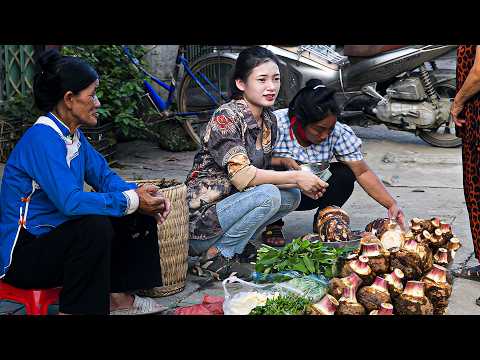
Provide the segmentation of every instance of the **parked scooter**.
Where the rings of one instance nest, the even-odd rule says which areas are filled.
[[[431,145],[442,147],[456,147],[461,145],[461,139],[455,136],[455,125],[449,114],[451,103],[455,95],[455,69],[439,69],[435,63],[440,57],[455,50],[456,46],[450,45],[431,45],[379,46],[372,54],[362,50],[360,45],[339,47],[322,45],[305,45],[290,47],[264,45],[281,58],[282,87],[278,101],[278,107],[286,106],[296,93],[311,78],[321,79],[325,84],[338,90],[336,97],[342,109],[340,120],[345,123],[366,126],[371,123],[383,124],[392,129],[413,132]]]

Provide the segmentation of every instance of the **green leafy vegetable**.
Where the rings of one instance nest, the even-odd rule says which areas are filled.
[[[283,296],[279,296],[274,299],[267,299],[265,306],[258,306],[253,309],[250,313],[250,315],[301,315],[305,314],[307,306],[310,304],[310,301],[304,298],[294,295],[287,295]]]
[[[258,250],[255,271],[266,274],[292,270],[300,272],[304,274],[311,274],[324,275],[330,278],[337,275],[337,263],[339,259],[346,257],[354,248],[335,248],[328,246],[323,243],[318,241],[314,242],[297,238],[283,248],[279,249],[266,245],[264,245]]]

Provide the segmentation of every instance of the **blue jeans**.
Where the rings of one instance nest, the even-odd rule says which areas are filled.
[[[297,189],[280,190],[277,186],[269,184],[263,184],[231,195],[217,203],[216,208],[217,213],[221,227],[224,232],[223,235],[207,240],[190,240],[190,246],[194,253],[202,253],[212,246],[216,246],[225,257],[230,258],[237,254],[242,253],[249,240],[254,240],[266,225],[270,224],[285,216],[297,208],[301,199],[301,192]]]

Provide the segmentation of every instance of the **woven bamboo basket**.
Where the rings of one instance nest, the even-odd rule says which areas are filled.
[[[158,179],[153,180],[141,180],[133,181],[137,184],[145,184],[150,183],[159,186],[162,193],[171,203],[171,211],[165,222],[158,227],[158,235],[162,281],[163,286],[150,289],[139,290],[138,294],[151,297],[161,297],[171,295],[180,292],[185,288],[188,264],[187,262],[188,252],[188,224],[189,216],[186,195],[187,187],[183,184],[179,184],[176,180]]]

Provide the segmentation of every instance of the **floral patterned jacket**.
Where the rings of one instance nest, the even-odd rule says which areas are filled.
[[[206,127],[201,149],[195,156],[193,166],[186,180],[187,190],[187,200],[189,207],[189,231],[191,240],[207,240],[223,234],[216,211],[216,203],[236,192],[248,189],[248,185],[255,176],[256,168],[267,169],[271,167],[272,147],[276,140],[277,128],[275,115],[268,109],[263,110],[263,124],[261,129],[244,100],[232,100],[217,109]]]

